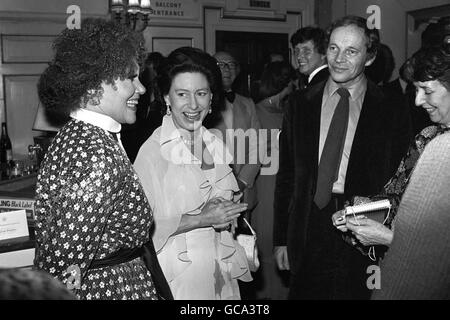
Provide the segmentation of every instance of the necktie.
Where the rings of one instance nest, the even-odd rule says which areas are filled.
[[[231,103],[233,103],[235,99],[235,93],[232,91],[229,91],[225,92],[225,98]]]
[[[340,95],[340,99],[333,115],[330,125],[325,143],[322,152],[319,164],[316,191],[314,201],[320,210],[327,205],[331,198],[333,183],[337,180],[338,176],[339,168],[342,156],[343,147],[344,147],[349,115],[349,94],[348,89],[340,88],[336,91]]]

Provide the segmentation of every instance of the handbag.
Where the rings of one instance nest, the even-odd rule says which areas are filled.
[[[255,230],[251,226],[248,221],[244,218],[244,220],[252,234],[237,234],[236,239],[240,245],[241,245],[245,252],[247,259],[250,271],[255,272],[259,269],[260,263],[258,257],[258,252],[256,243],[256,239],[257,239]]]

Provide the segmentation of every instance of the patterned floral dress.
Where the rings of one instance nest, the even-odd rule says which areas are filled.
[[[139,247],[149,240],[149,231],[153,221],[151,209],[137,176],[124,152],[119,145],[107,131],[90,123],[72,119],[60,130],[50,147],[39,172],[36,194],[36,235],[37,247],[35,266],[48,272],[73,290],[80,299],[158,299],[150,273],[140,258],[116,265],[95,269],[89,269],[93,260],[101,259],[123,248],[134,248]]]

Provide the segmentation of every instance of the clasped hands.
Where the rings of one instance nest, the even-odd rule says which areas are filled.
[[[340,210],[333,214],[332,218],[333,224],[337,229],[343,232],[350,231],[357,240],[364,246],[379,245],[384,245],[389,246],[392,241],[393,235],[393,231],[382,224],[363,215],[347,217],[345,215],[345,210]],[[356,240],[352,238],[352,244],[356,245]]]
[[[236,227],[236,219],[239,217],[241,213],[247,210],[247,203],[234,203],[233,201],[227,200],[221,197],[217,197],[209,200],[202,209],[200,214],[201,220],[201,224],[206,227],[207,226],[211,226],[217,231],[221,231],[226,229],[230,227]]]

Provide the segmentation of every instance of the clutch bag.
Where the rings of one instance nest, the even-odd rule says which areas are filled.
[[[257,239],[255,230],[251,226],[244,217],[244,220],[252,234],[238,234],[236,237],[237,242],[242,246],[245,252],[247,259],[250,271],[255,272],[259,269],[260,263],[258,257],[258,252],[256,243],[256,239]]]

